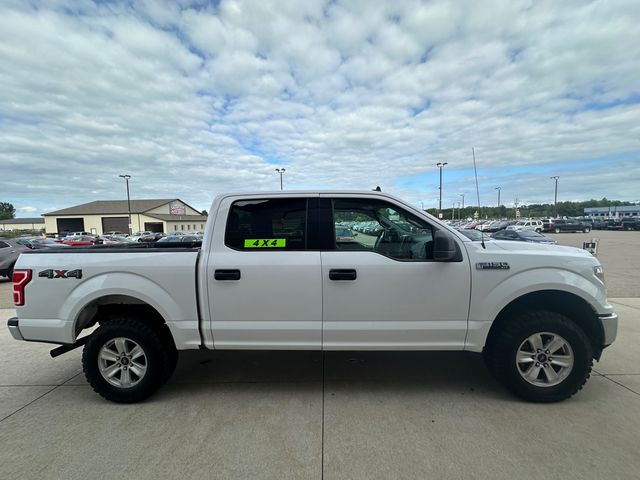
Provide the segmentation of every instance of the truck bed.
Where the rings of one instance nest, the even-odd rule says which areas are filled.
[[[20,321],[20,330],[26,340],[43,341],[67,344],[75,342],[86,318],[104,304],[135,303],[145,302],[166,319],[177,344],[183,348],[197,348],[200,342],[197,299],[196,272],[200,250],[199,246],[170,243],[142,243],[129,246],[97,246],[34,250],[20,256],[15,268],[31,270],[32,279],[25,287],[25,305],[16,307]]]

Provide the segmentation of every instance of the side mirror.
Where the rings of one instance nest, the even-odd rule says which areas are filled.
[[[448,262],[461,261],[462,259],[455,240],[446,232],[437,230],[434,234],[433,253],[433,257],[435,261]]]

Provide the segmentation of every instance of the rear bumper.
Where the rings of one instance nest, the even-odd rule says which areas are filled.
[[[13,338],[17,340],[20,340],[24,341],[24,338],[21,333],[19,327],[19,320],[17,317],[13,317],[8,319],[8,328]]]
[[[72,323],[56,319],[29,319],[13,317],[8,320],[7,326],[14,339],[19,340],[37,342],[61,344],[73,344],[75,340],[73,333],[73,327]]]

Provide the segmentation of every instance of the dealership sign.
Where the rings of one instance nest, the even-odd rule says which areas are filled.
[[[177,203],[172,203],[174,204],[170,204],[170,214],[173,215],[185,215],[185,207],[183,204]]]

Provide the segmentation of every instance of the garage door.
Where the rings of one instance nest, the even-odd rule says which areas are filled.
[[[84,231],[84,218],[58,218],[56,221],[57,225],[58,233],[65,233],[80,232]]]
[[[163,223],[161,222],[145,222],[144,226],[145,230],[146,231],[162,233],[164,229],[163,227]]]
[[[102,218],[102,229],[103,233],[116,231],[124,233],[129,233],[128,222],[128,217],[109,217],[107,218]]]

